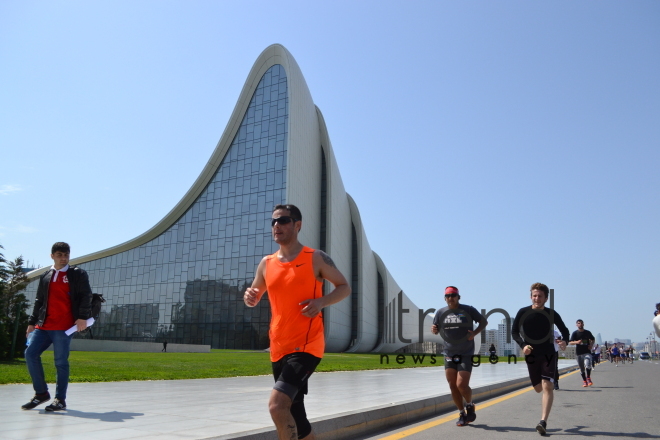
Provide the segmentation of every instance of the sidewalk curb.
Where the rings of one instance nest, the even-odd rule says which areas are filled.
[[[415,422],[444,413],[455,407],[450,393],[420,400],[413,400],[374,407],[366,410],[342,413],[310,420],[318,440],[348,440],[360,436],[368,435],[383,430]],[[530,385],[529,378],[525,377],[491,385],[484,386],[472,389],[474,400],[478,402],[496,397]],[[255,440],[277,440],[276,430],[272,427],[221,436],[205,438],[204,440],[228,440],[232,439]],[[560,369],[560,375],[577,369],[577,365]]]

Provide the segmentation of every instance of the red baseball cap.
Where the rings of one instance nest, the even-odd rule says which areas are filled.
[[[445,295],[448,294],[454,293],[459,294],[459,290],[456,287],[452,286],[447,286],[445,290]]]

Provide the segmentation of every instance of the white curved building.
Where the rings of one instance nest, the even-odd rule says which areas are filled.
[[[154,227],[131,241],[70,261],[88,271],[93,290],[107,299],[101,319],[94,331],[96,339],[148,341],[165,339],[172,343],[210,344],[214,348],[259,349],[268,347],[269,306],[267,298],[253,309],[243,306],[242,293],[251,284],[259,259],[277,249],[271,237],[269,221],[273,205],[292,202],[302,210],[304,224],[298,239],[306,245],[326,251],[353,287],[352,297],[324,310],[326,351],[390,352],[419,340],[442,342],[430,333],[431,318],[422,313],[400,289],[381,260],[371,249],[355,202],[345,191],[322,114],[314,104],[301,71],[291,54],[281,45],[271,45],[259,56],[250,72],[228,124],[209,161],[196,181],[178,204]],[[30,273],[31,282],[27,289],[28,298],[33,299],[36,293],[36,280],[45,268]]]

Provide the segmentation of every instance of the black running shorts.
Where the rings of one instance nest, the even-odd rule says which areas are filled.
[[[452,356],[445,356],[445,370],[450,369],[454,369],[458,371],[465,371],[471,373],[473,368],[472,357],[474,355],[474,351],[470,351],[465,353],[459,354],[455,354]]]
[[[533,387],[541,383],[543,379],[547,380],[554,383],[556,368],[557,370],[556,351],[552,354],[530,355],[525,357],[531,382]]]
[[[273,374],[276,382],[274,388],[275,389],[286,394],[294,401],[297,395],[300,394],[300,398],[307,393],[307,381],[318,365],[321,359],[310,354],[302,352],[303,353],[293,353],[286,355],[278,361],[272,363]]]

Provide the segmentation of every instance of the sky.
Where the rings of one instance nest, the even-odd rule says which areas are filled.
[[[324,116],[345,188],[356,201],[371,248],[381,257],[395,280],[418,308],[442,308],[444,286],[456,285],[464,303],[488,310],[502,307],[512,315],[529,303],[529,286],[542,281],[555,291],[555,307],[572,332],[576,318],[605,340],[617,338],[643,342],[652,330],[653,307],[660,297],[660,3],[652,1],[617,2],[529,1],[234,1],[4,1],[0,2],[0,240],[6,258],[24,257],[34,265],[50,265],[50,245],[59,240],[70,242],[74,258],[128,241],[152,227],[174,207],[200,174],[222,134],[255,59],[269,44],[283,44],[298,62],[315,102]],[[494,328],[502,315],[492,315],[490,328]]]

